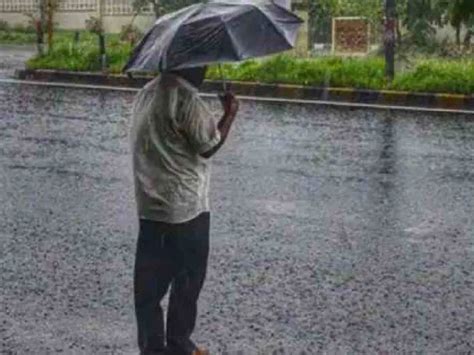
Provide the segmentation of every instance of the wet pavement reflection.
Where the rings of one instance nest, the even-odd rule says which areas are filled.
[[[473,199],[474,185],[474,116],[398,112],[245,102],[227,145],[214,160],[212,184],[212,247],[209,274],[201,300],[196,340],[220,354],[224,348],[249,352],[281,346],[288,350],[307,349],[311,355],[323,351],[388,354],[400,353],[453,354],[468,353],[474,349],[474,298],[473,287],[474,245]],[[50,354],[55,352],[97,354],[136,354],[133,308],[132,275],[137,229],[128,143],[129,113],[134,94],[103,91],[0,84],[0,219],[2,294],[1,353]]]

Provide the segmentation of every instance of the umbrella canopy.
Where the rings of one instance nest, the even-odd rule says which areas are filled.
[[[264,56],[284,51],[293,48],[295,44],[298,30],[303,22],[300,18],[286,8],[268,0],[247,1],[239,0],[225,0],[193,5],[176,12],[161,17],[146,34],[134,50],[130,59],[123,71],[127,72],[136,71],[144,72],[149,71],[163,71],[187,68],[217,63],[241,61],[246,59]]]

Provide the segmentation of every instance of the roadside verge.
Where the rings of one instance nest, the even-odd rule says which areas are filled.
[[[248,82],[227,82],[228,86],[238,95],[299,100],[329,101],[393,106],[429,108],[474,111],[474,95],[423,93],[417,93],[397,91],[373,90],[368,90],[345,88],[326,88],[279,84],[264,84]],[[125,87],[139,88],[144,86],[152,78],[141,76],[130,78],[124,75],[107,75],[99,73],[75,72],[52,70],[36,70],[27,69],[15,71],[15,78],[22,80],[30,80],[48,82],[54,82]],[[201,91],[213,93],[222,91],[222,82],[216,81],[206,81]]]

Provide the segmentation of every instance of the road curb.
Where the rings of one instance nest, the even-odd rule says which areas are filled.
[[[339,102],[356,103],[395,106],[403,106],[457,110],[474,110],[474,95],[443,94],[431,93],[417,93],[397,91],[352,89],[348,88],[328,88],[281,84],[266,84],[247,82],[228,82],[229,87],[237,94],[248,96],[302,100],[319,100]],[[79,84],[88,84],[139,88],[144,86],[152,78],[148,76],[135,76],[131,78],[124,75],[108,75],[100,73],[60,71],[56,70],[36,70],[27,69],[15,71],[15,77],[22,80],[30,80],[52,82],[63,82]],[[212,93],[222,91],[222,81],[206,81],[201,91]]]

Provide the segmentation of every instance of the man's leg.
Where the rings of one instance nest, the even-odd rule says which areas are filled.
[[[166,241],[165,235],[166,231],[165,224],[146,220],[140,220],[140,231],[137,244],[136,257],[134,271],[134,294],[135,310],[137,322],[138,344],[140,350],[140,354],[151,354],[165,350],[165,339],[163,311],[160,303],[165,295],[174,276],[176,271],[176,267],[170,251],[170,245]]]
[[[168,348],[173,355],[189,355],[195,350],[195,346],[190,337],[194,329],[197,315],[197,304],[200,292],[205,281],[209,249],[209,239],[210,215],[207,211],[191,221],[179,226],[177,230],[176,240],[179,241],[178,247],[181,255],[183,256],[183,268],[173,281],[171,289],[167,321],[167,344]]]

